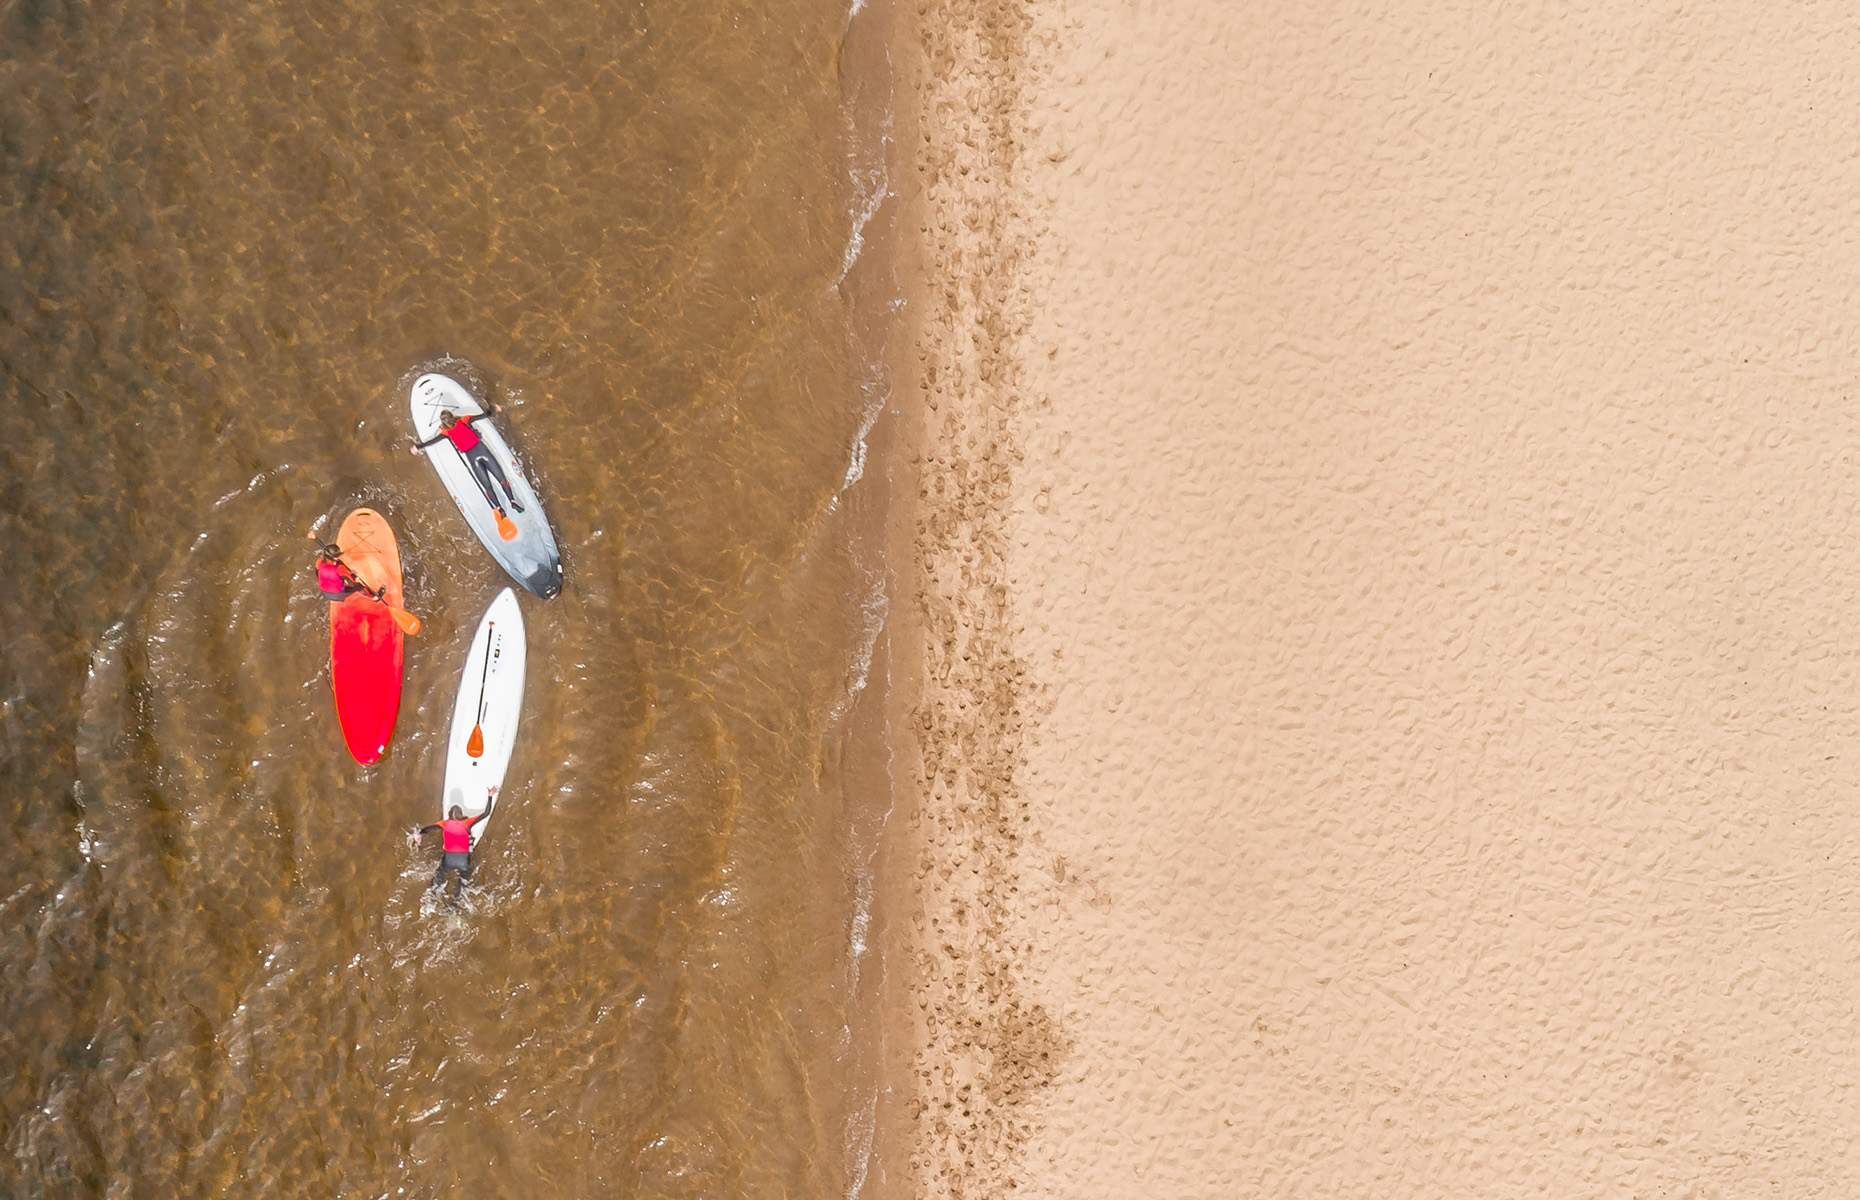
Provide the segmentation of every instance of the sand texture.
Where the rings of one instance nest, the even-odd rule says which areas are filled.
[[[1860,23],[1836,6],[1425,5],[1059,0],[1032,7],[938,4],[916,10],[917,382],[924,407],[915,536],[924,663],[905,763],[920,793],[909,839],[914,1193],[928,1197],[1860,1196],[1856,1032],[1860,626],[1860,425],[1851,389],[1860,215]]]

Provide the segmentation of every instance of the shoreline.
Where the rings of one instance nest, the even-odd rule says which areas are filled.
[[[858,363],[879,373],[861,382],[884,397],[864,435],[864,483],[842,493],[854,539],[877,555],[886,610],[866,666],[866,685],[855,694],[839,733],[838,784],[851,827],[858,903],[848,934],[851,948],[847,1002],[852,1098],[845,1108],[847,1197],[886,1200],[910,1196],[909,1174],[897,1171],[898,1122],[901,1034],[892,1017],[906,1002],[906,959],[893,930],[904,903],[895,886],[900,830],[915,800],[900,791],[896,771],[901,698],[914,694],[914,656],[907,650],[911,589],[898,547],[913,513],[905,488],[917,439],[914,408],[901,397],[901,349],[909,343],[910,238],[905,231],[908,187],[901,187],[902,154],[915,113],[893,54],[900,21],[894,0],[866,0],[851,16],[841,52],[842,95],[853,125],[852,176],[871,168],[862,140],[878,132],[883,191],[854,230],[861,248],[839,284]]]

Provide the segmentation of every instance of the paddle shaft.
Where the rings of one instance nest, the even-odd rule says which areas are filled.
[[[493,654],[492,638],[495,630],[495,622],[490,622],[487,628],[487,649],[485,661],[481,673],[480,699],[477,708],[477,720],[474,725],[481,725],[483,712],[483,703],[485,688],[488,677],[488,667]]]

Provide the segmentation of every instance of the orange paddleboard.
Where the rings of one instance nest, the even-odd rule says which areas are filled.
[[[401,565],[397,542],[386,520],[374,510],[360,507],[344,519],[335,540],[349,569],[370,588],[385,588],[384,603],[356,593],[330,605],[331,665],[337,712],[347,746],[355,759],[364,764],[376,762],[384,753],[396,720],[402,691],[404,636],[386,605],[403,606]]]

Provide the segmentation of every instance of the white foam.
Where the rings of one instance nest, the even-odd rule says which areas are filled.
[[[891,60],[887,49],[885,78],[887,90],[882,103],[875,108],[880,115],[875,138],[860,127],[862,114],[873,110],[873,106],[850,105],[847,110],[848,174],[853,186],[854,200],[850,230],[839,273],[833,281],[834,288],[842,285],[865,247],[864,231],[888,199],[895,195],[890,186],[889,164],[894,140],[892,111]]]
[[[868,365],[861,389],[866,401],[858,430],[854,436],[850,461],[839,490],[842,494],[863,477],[867,456],[867,438],[884,409],[889,393],[887,373],[883,361],[874,361]]]
[[[846,688],[828,716],[828,729],[837,727],[868,682],[870,665],[880,635],[884,630],[889,608],[889,599],[883,571],[867,567],[866,572],[868,592],[861,602],[861,640],[850,664]]]
[[[894,811],[896,795],[891,785],[896,766],[895,746],[888,715],[880,727],[886,754],[884,809],[868,822],[853,829],[854,913],[849,932],[848,994],[856,998],[879,995],[883,988],[862,989],[863,963],[870,949],[872,913],[876,890],[876,866],[884,835]],[[881,1048],[866,1062],[860,1055],[861,1043],[852,1037],[850,1026],[845,1032],[853,1055],[854,1091],[859,1101],[850,1107],[843,1141],[848,1165],[847,1200],[858,1200],[865,1186],[873,1156],[879,1091],[878,1076],[884,1055]],[[882,980],[886,963],[881,953],[871,961],[877,977]],[[888,688],[891,683],[888,672],[883,684]],[[859,687],[866,684],[862,671]]]
[[[843,1134],[847,1200],[859,1200],[866,1186],[874,1153],[882,1053],[869,1003],[880,991],[861,980],[883,980],[886,964],[882,948],[873,945],[873,919],[879,855],[896,800],[890,783],[896,766],[888,712],[879,725],[885,748],[885,795],[849,805],[853,911],[847,928],[847,995],[853,1003],[844,1032],[851,1092]],[[883,93],[875,105],[852,96],[847,107],[847,161],[853,199],[850,226],[835,289],[843,286],[866,246],[865,234],[893,194],[889,166],[895,148],[892,112],[895,97],[894,66],[887,50],[881,75]],[[860,636],[845,677],[844,691],[829,716],[828,735],[833,736],[871,680],[872,663],[890,617],[889,572],[882,535],[876,548],[854,543],[852,553],[866,583],[860,603]],[[870,435],[889,402],[891,383],[883,356],[884,344],[867,344],[868,331],[848,329],[855,360],[866,362],[860,385],[862,410],[843,479],[828,509],[837,514],[839,499],[866,476]],[[886,308],[895,313],[902,300],[893,279]],[[868,1023],[873,1037],[857,1038],[851,1022]],[[848,24],[865,8],[865,0],[851,0]],[[889,688],[888,676],[879,686]]]
[[[863,170],[855,166],[852,173],[856,190],[864,193],[855,205],[851,228],[840,271],[833,282],[836,287],[843,283],[865,248],[864,231],[886,200],[894,194],[889,187],[889,171],[881,148],[875,165]],[[882,140],[887,146],[890,141],[889,120],[887,116],[887,128]]]

